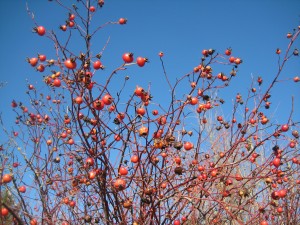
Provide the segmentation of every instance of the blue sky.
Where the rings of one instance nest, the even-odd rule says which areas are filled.
[[[164,61],[167,72],[172,80],[189,72],[200,62],[202,49],[212,48],[221,53],[228,47],[233,48],[233,55],[241,57],[244,61],[239,70],[239,75],[232,83],[231,92],[224,93],[225,97],[232,100],[237,92],[246,93],[250,81],[251,73],[254,77],[263,76],[265,86],[277,70],[277,64],[278,56],[274,53],[277,47],[284,49],[288,45],[287,33],[300,24],[300,1],[292,0],[287,2],[283,0],[265,1],[166,1],[113,1],[106,1],[104,8],[96,13],[93,21],[102,24],[108,21],[117,21],[121,17],[127,18],[128,22],[126,26],[113,25],[101,30],[95,38],[92,48],[94,52],[100,51],[109,36],[110,42],[104,54],[102,60],[106,67],[105,73],[109,73],[116,67],[122,64],[121,55],[125,52],[133,52],[136,57],[140,55],[149,58],[150,62],[143,68],[131,68],[119,76],[129,75],[132,80],[130,84],[133,88],[137,85],[147,87],[150,81],[154,99],[160,99],[165,100],[163,91],[168,91],[167,87],[163,85],[164,79],[158,55],[159,50],[165,52]],[[0,91],[1,98],[0,107],[5,122],[9,127],[14,120],[14,116],[11,112],[10,103],[12,99],[21,100],[26,98],[26,78],[38,88],[42,87],[42,75],[31,68],[26,61],[26,57],[32,57],[40,53],[46,54],[48,58],[54,57],[53,44],[45,38],[32,33],[33,22],[27,14],[25,5],[25,1],[0,1],[1,44],[2,55],[0,80],[7,83]],[[64,38],[64,34],[57,28],[66,21],[67,15],[54,2],[29,0],[28,4],[30,9],[34,12],[37,23],[57,32],[59,37]],[[290,110],[291,94],[295,95],[295,120],[299,121],[300,115],[299,83],[289,82],[278,83],[277,92],[272,92],[273,110],[279,120],[285,121]],[[299,57],[288,62],[287,67],[283,74],[282,79],[289,79],[299,74]],[[73,42],[75,52],[80,52],[80,42]],[[114,82],[116,89],[120,84],[118,78]],[[298,40],[296,47],[300,48]]]
[[[121,55],[125,52],[133,52],[135,57],[139,56],[148,57],[150,62],[142,68],[136,66],[130,67],[125,71],[121,72],[114,78],[110,88],[115,91],[119,90],[126,75],[130,76],[130,80],[124,96],[129,96],[137,85],[146,88],[151,83],[151,93],[154,97],[154,102],[165,102],[170,100],[167,96],[169,90],[164,77],[158,54],[161,50],[165,53],[164,64],[171,83],[175,82],[176,78],[188,73],[201,62],[201,50],[212,48],[221,53],[230,46],[233,50],[233,55],[242,58],[244,62],[239,68],[238,74],[227,89],[221,92],[220,96],[225,99],[227,103],[223,112],[228,113],[232,108],[231,101],[239,91],[245,96],[251,83],[251,75],[256,79],[259,75],[265,80],[261,89],[266,89],[278,69],[278,57],[275,53],[276,48],[280,48],[284,51],[290,41],[285,36],[300,24],[300,0],[250,0],[246,1],[236,0],[227,1],[221,0],[204,1],[200,0],[181,1],[177,0],[133,0],[129,1],[107,0],[102,10],[97,10],[92,23],[99,25],[104,24],[108,21],[118,21],[120,17],[128,18],[128,23],[123,26],[117,24],[105,27],[92,40],[92,54],[97,54],[104,46],[109,37],[110,41],[101,60],[107,69],[97,72],[98,81],[105,80],[108,74],[123,63]],[[12,98],[18,101],[28,101],[26,80],[46,95],[48,89],[43,89],[43,74],[34,71],[32,67],[26,62],[26,57],[36,57],[37,53],[46,54],[48,59],[55,56],[52,42],[45,37],[41,37],[31,32],[35,25],[26,12],[26,2],[22,0],[6,1],[0,1],[1,61],[0,81],[5,82],[5,86],[0,89],[0,111],[6,127],[13,130],[15,118],[10,106]],[[291,95],[295,95],[294,121],[300,121],[300,82],[294,83],[291,79],[295,76],[300,76],[300,58],[293,57],[287,64],[280,79],[284,81],[277,84],[272,92],[272,105],[268,115],[272,114],[278,123],[286,123],[291,109]],[[36,22],[49,30],[53,29],[62,40],[66,39],[67,33],[59,30],[59,26],[63,24],[68,15],[53,2],[38,0],[27,0],[28,6],[35,16]],[[83,43],[73,35],[74,39],[70,44],[75,53],[79,54]],[[231,66],[218,67],[217,72],[220,67],[226,72],[231,71]],[[300,49],[299,39],[294,46]],[[67,4],[71,5],[70,0],[61,0]],[[3,139],[0,128],[0,144]],[[96,29],[95,24],[90,29]],[[48,68],[44,75],[49,72]]]

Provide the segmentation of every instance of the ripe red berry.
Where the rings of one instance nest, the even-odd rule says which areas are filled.
[[[285,124],[281,126],[281,131],[284,132],[285,132],[289,130],[289,125],[287,124]]]
[[[57,78],[55,80],[54,78],[53,85],[53,86],[58,87],[62,86],[61,85],[61,80]]]
[[[235,57],[231,56],[229,59],[230,64],[231,63],[235,62]]]
[[[27,58],[28,64],[29,62],[32,67],[36,66],[38,62],[38,58],[29,58],[31,59]]]
[[[133,53],[124,53],[122,57],[122,59],[123,59],[125,63],[132,63],[134,59],[133,57]]]
[[[103,67],[102,63],[98,60],[93,63],[93,67],[95,70],[102,69],[103,69]]]
[[[1,210],[1,216],[6,217],[4,216],[8,216],[9,212],[8,209],[3,207]]]
[[[289,32],[288,34],[287,32],[287,38],[291,38],[292,36],[293,35]]]
[[[268,222],[264,220],[265,221],[260,222],[260,225],[268,225]]]
[[[143,67],[144,66],[147,61],[148,63],[148,59],[146,58],[141,57],[137,57],[137,61],[136,61],[138,66]]]
[[[178,220],[174,220],[174,221],[173,225],[180,225],[180,221]]]
[[[73,14],[69,14],[69,20],[72,21],[75,19],[75,15]]]
[[[46,60],[46,55],[41,54],[39,55],[38,56],[39,60],[43,62]]]
[[[202,53],[204,56],[208,56],[208,50],[204,49],[203,51],[202,49]]]
[[[89,11],[91,12],[95,12],[96,8],[94,6],[90,6]]]
[[[120,18],[119,20],[119,24],[123,25],[127,23],[127,19],[123,18]]]
[[[67,30],[67,26],[65,25],[61,25],[60,28],[62,31],[66,31]]]
[[[46,33],[46,29],[42,26],[39,26],[35,28],[34,29],[38,35],[42,36]]]
[[[228,56],[230,56],[232,51],[230,48],[229,48],[225,50],[225,54]]]
[[[273,165],[278,168],[280,166],[281,162],[280,158],[275,158],[273,161]]]

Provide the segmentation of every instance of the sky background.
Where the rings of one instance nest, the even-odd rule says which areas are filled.
[[[215,0],[209,1],[194,0],[188,1],[160,1],[156,0],[146,1],[122,1],[112,0],[105,2],[103,9],[97,11],[93,19],[95,24],[103,24],[108,21],[117,21],[121,17],[127,18],[128,22],[126,26],[116,25],[109,26],[99,32],[93,41],[92,52],[95,54],[101,50],[110,36],[110,41],[101,61],[107,67],[103,74],[108,73],[123,63],[121,57],[124,52],[133,52],[136,57],[140,55],[149,58],[150,62],[143,68],[134,67],[129,69],[119,76],[129,75],[132,80],[130,84],[133,89],[137,84],[146,88],[151,81],[151,89],[155,100],[166,100],[164,93],[168,91],[165,83],[158,52],[162,50],[165,54],[164,61],[168,75],[174,83],[175,79],[191,71],[200,62],[202,49],[214,48],[218,52],[223,53],[227,47],[232,47],[234,56],[242,57],[244,63],[240,66],[238,75],[231,85],[230,91],[224,93],[226,98],[233,99],[237,92],[247,93],[247,88],[251,82],[251,76],[255,77],[262,76],[264,81],[263,89],[276,73],[278,57],[275,53],[276,48],[285,49],[289,41],[286,37],[287,32],[292,32],[300,23],[300,0],[283,0],[219,1]],[[11,113],[10,100],[23,101],[27,98],[25,92],[27,88],[26,79],[40,90],[43,86],[41,74],[34,71],[26,61],[26,57],[33,57],[39,53],[46,54],[48,59],[55,56],[52,42],[45,37],[41,37],[31,32],[35,25],[26,12],[26,2],[18,0],[12,1],[0,1],[1,57],[1,66],[0,81],[5,82],[5,86],[0,89],[0,111],[7,127],[12,126],[16,116]],[[272,111],[280,122],[286,122],[291,108],[291,95],[295,95],[295,112],[294,117],[295,121],[300,121],[300,83],[295,83],[290,80],[277,84],[276,91],[272,92]],[[68,18],[65,12],[54,3],[43,0],[27,0],[30,9],[35,15],[36,22],[49,30],[53,29],[57,33],[59,38],[64,39],[67,35],[57,28]],[[281,80],[291,79],[296,75],[300,76],[300,67],[299,58],[294,58],[288,62],[287,67],[283,72]],[[76,40],[71,44],[75,52],[79,53],[81,43]],[[113,83],[116,89],[121,85],[117,78]],[[300,48],[299,40],[294,47]],[[68,4],[75,1],[62,1]]]
[[[285,35],[300,25],[300,0],[212,0],[208,1],[198,0],[126,0],[105,0],[105,5],[101,10],[97,9],[92,21],[92,29],[109,21],[118,21],[120,17],[127,18],[128,22],[123,26],[118,24],[108,26],[98,32],[92,41],[92,54],[96,54],[101,51],[109,37],[110,41],[101,60],[106,69],[97,73],[99,83],[106,80],[111,71],[123,64],[122,57],[123,52],[133,52],[135,57],[139,56],[148,57],[150,62],[142,68],[133,66],[120,73],[114,78],[110,88],[116,91],[120,89],[125,76],[131,76],[127,88],[127,97],[132,93],[136,85],[146,88],[151,83],[151,93],[154,97],[154,102],[166,102],[171,99],[167,97],[169,90],[163,72],[158,54],[161,50],[166,54],[163,58],[165,67],[172,84],[179,77],[190,72],[201,62],[202,50],[211,48],[222,54],[230,46],[233,50],[233,55],[242,58],[243,62],[240,66],[237,75],[230,84],[229,88],[221,91],[220,96],[225,99],[227,103],[224,108],[227,119],[232,115],[227,113],[232,109],[231,101],[238,92],[245,96],[248,92],[252,76],[256,80],[259,75],[264,79],[262,89],[266,89],[278,71],[278,57],[275,53],[277,48],[285,50],[289,42]],[[20,0],[1,0],[0,5],[0,22],[1,64],[0,81],[6,84],[0,88],[0,111],[5,126],[10,130],[19,130],[14,124],[15,116],[10,106],[13,99],[24,102],[28,101],[27,90],[27,81],[46,95],[49,93],[43,82],[43,75],[49,75],[51,71],[47,68],[44,74],[37,72],[26,62],[26,57],[36,57],[37,53],[46,54],[48,60],[55,56],[53,44],[46,36],[41,37],[36,34],[32,33],[32,28],[36,26],[26,11],[26,1]],[[269,112],[275,121],[282,124],[287,122],[291,109],[291,95],[295,96],[293,121],[300,121],[300,82],[296,83],[291,80],[294,76],[300,76],[300,57],[293,57],[287,64],[280,79],[282,82],[276,84],[275,89],[271,93],[272,104]],[[53,2],[45,0],[27,0],[28,6],[35,16],[38,25],[43,25],[48,31],[52,29],[63,42],[66,38],[69,32],[62,32],[59,28],[68,17],[65,11]],[[70,44],[71,49],[78,55],[82,49],[83,43],[73,35],[74,39]],[[227,73],[233,66],[220,66],[215,71],[222,67]],[[70,6],[77,1],[60,0]],[[0,127],[0,145],[3,140],[2,130]],[[300,49],[299,39],[294,47]]]

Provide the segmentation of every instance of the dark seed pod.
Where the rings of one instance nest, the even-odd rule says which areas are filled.
[[[211,55],[216,51],[213,49],[209,49],[208,52],[209,55]]]
[[[202,97],[204,101],[209,101],[210,99],[211,98],[207,95],[203,95],[203,97]]]
[[[51,179],[47,179],[46,182],[46,184],[51,185],[53,184],[53,181]]]
[[[150,204],[152,202],[147,198],[141,198],[141,201],[146,204]]]
[[[121,124],[120,123],[120,122],[118,118],[115,118],[113,122],[117,125]]]
[[[132,201],[128,200],[124,202],[123,205],[124,208],[131,208],[132,204]]]
[[[181,142],[175,142],[174,145],[174,149],[175,147],[178,151],[179,150],[183,147],[183,143]]]
[[[292,134],[295,138],[299,138],[299,132],[297,130],[293,130],[292,133]]]
[[[279,150],[279,146],[277,145],[276,145],[271,149],[276,152],[277,151]]]
[[[149,196],[152,195],[153,191],[153,189],[151,188],[146,188],[144,191],[145,194]]]
[[[174,174],[181,175],[182,175],[183,171],[183,168],[181,167],[176,167],[174,171],[176,173]]]
[[[82,163],[83,159],[82,161],[82,157],[77,155],[76,157],[75,155],[75,158],[77,162]]]
[[[60,157],[57,157],[54,159],[54,163],[59,163],[60,161]]]
[[[84,218],[84,220],[86,223],[90,223],[92,221],[92,217],[88,215],[87,214]]]

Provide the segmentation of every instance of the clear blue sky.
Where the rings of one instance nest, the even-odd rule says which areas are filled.
[[[100,24],[110,21],[116,21],[121,17],[128,18],[128,24],[124,26],[116,25],[108,27],[99,33],[92,46],[95,52],[100,51],[110,35],[111,39],[103,58],[107,73],[117,66],[121,65],[121,55],[125,52],[134,52],[136,56],[141,55],[149,58],[150,62],[145,68],[132,68],[125,72],[132,78],[132,87],[138,84],[144,86],[151,82],[154,98],[159,99],[158,91],[162,91],[163,74],[157,53],[163,50],[166,69],[170,77],[174,79],[192,70],[200,61],[202,48],[213,48],[222,53],[227,47],[233,47],[233,55],[241,57],[244,61],[238,76],[232,83],[232,93],[225,94],[230,100],[237,92],[246,93],[251,73],[254,77],[263,76],[265,85],[277,71],[277,55],[273,53],[277,47],[284,49],[287,45],[286,33],[300,25],[300,0],[273,0],[263,1],[259,0],[239,1],[198,1],[194,0],[188,1],[160,1],[156,0],[148,1],[122,1],[112,0],[106,2],[104,8],[95,15],[94,21],[98,20]],[[11,112],[10,103],[12,99],[21,100],[26,98],[25,92],[26,88],[25,80],[29,79],[31,83],[38,87],[42,87],[42,75],[35,71],[26,63],[25,58],[34,56],[38,53],[44,53],[49,58],[54,55],[52,43],[44,37],[33,34],[30,29],[35,26],[25,11],[25,1],[0,1],[1,45],[1,67],[0,80],[7,83],[5,87],[0,89],[0,109],[8,127],[15,120]],[[29,0],[28,5],[34,13],[38,24],[54,30],[60,35],[64,35],[58,28],[65,20],[67,16],[54,2]],[[278,84],[278,92],[272,93],[274,105],[271,110],[285,122],[291,105],[283,104],[291,101],[285,90],[297,96],[295,100],[295,119],[300,121],[300,83],[285,82]],[[300,74],[299,58],[290,61],[282,79],[291,78]],[[300,49],[299,40],[296,47]],[[119,85],[117,79],[115,85]]]
[[[97,74],[99,80],[104,79],[114,69],[123,63],[121,56],[125,52],[133,52],[135,56],[143,56],[149,58],[150,62],[143,68],[131,67],[124,72],[118,74],[122,79],[114,79],[112,89],[118,90],[122,84],[120,82],[126,75],[130,76],[129,88],[132,92],[136,85],[147,87],[150,82],[154,102],[167,101],[168,86],[165,81],[158,54],[161,50],[165,53],[164,60],[166,70],[172,83],[179,77],[193,70],[200,63],[202,50],[212,48],[221,53],[230,46],[233,50],[233,55],[242,58],[244,62],[239,68],[238,75],[232,82],[226,92],[222,92],[221,97],[227,100],[227,107],[231,109],[231,99],[234,99],[237,92],[246,94],[251,81],[251,75],[256,78],[261,75],[265,81],[262,88],[266,89],[268,84],[276,74],[278,57],[275,53],[276,48],[285,49],[289,42],[285,35],[300,25],[300,0],[205,0],[105,0],[105,4],[102,10],[96,12],[93,23],[101,25],[108,21],[117,21],[121,16],[128,19],[127,25],[123,26],[116,24],[102,29],[93,40],[92,53],[97,54],[103,47],[110,36],[110,42],[101,60],[107,69]],[[25,61],[26,57],[36,57],[38,53],[46,54],[48,59],[55,56],[52,42],[45,37],[41,37],[31,32],[35,25],[26,12],[26,0],[1,0],[0,5],[0,23],[1,63],[0,81],[7,83],[4,87],[0,88],[0,112],[6,126],[11,130],[14,126],[15,116],[10,106],[12,98],[18,101],[27,101],[29,97],[25,94],[27,90],[26,79],[40,91],[44,87],[42,75],[48,75],[47,71],[43,74],[34,71],[32,67]],[[271,91],[272,103],[268,116],[272,114],[279,123],[286,123],[291,109],[291,95],[295,95],[294,121],[300,121],[300,82],[296,83],[290,80],[276,84],[275,91]],[[28,0],[28,6],[35,15],[36,22],[49,30],[53,29],[59,37],[63,39],[68,35],[59,30],[59,26],[63,24],[68,16],[56,3],[45,0]],[[296,76],[300,76],[300,58],[294,58],[288,62],[280,80],[290,79]],[[71,44],[74,48],[74,52],[79,54],[82,42],[75,40]],[[69,5],[77,1],[60,0]],[[0,145],[3,140],[2,132],[0,128]],[[298,40],[295,47],[300,48],[300,41]],[[232,68],[224,67],[228,71]]]

